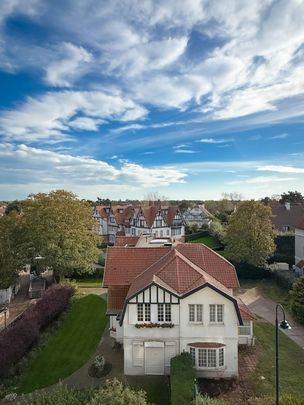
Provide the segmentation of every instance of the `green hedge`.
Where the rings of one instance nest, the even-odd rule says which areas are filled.
[[[185,236],[185,240],[186,242],[196,239],[201,238],[199,237],[209,236],[210,234],[208,230],[203,230],[205,231],[202,231],[190,234]]]
[[[247,263],[233,263],[236,269],[237,274],[240,279],[251,279],[253,280],[262,279],[266,278],[271,277],[272,273],[268,270],[262,267],[258,267]]]
[[[182,354],[175,357],[171,359],[170,386],[171,384],[171,405],[189,405],[193,399],[194,395],[194,382],[196,375],[195,370],[193,367],[192,360],[190,354],[184,351]]]
[[[275,262],[286,262],[293,266],[294,262],[295,243],[295,239],[294,235],[280,235],[275,238],[276,250],[274,254],[269,260],[270,263]]]

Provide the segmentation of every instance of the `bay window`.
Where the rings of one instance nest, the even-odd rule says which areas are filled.
[[[207,343],[208,347],[194,347],[190,347],[189,351],[193,364],[196,368],[209,369],[214,369],[221,368],[225,366],[225,351],[224,347],[209,347],[211,345]]]

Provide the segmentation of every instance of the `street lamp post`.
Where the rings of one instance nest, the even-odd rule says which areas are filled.
[[[284,330],[288,329],[292,329],[291,328],[287,320],[286,321],[285,311],[282,305],[277,303],[276,308],[275,331],[276,337],[276,405],[279,405],[279,327]],[[283,314],[283,320],[279,322],[278,319],[278,309],[280,308]]]

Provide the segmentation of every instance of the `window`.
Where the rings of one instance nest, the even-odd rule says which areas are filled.
[[[245,335],[250,336],[251,334],[251,321],[247,320],[244,320],[243,322],[243,326],[239,326],[239,335]]]
[[[161,219],[157,219],[156,222],[156,227],[162,227],[162,220]]]
[[[209,322],[212,323],[223,323],[224,321],[224,305],[222,304],[210,304],[209,307]]]
[[[143,304],[137,304],[137,321],[139,321],[139,322],[144,320],[143,317]]]
[[[168,228],[167,230],[167,236],[171,235],[170,234],[170,230]]]
[[[196,363],[195,350],[194,348],[190,347],[190,353],[192,361],[192,364],[195,366]]]
[[[115,218],[114,217],[110,217],[110,222],[113,223],[115,222]]]
[[[151,321],[151,309],[150,304],[145,304],[145,321]]]
[[[193,304],[189,304],[189,322],[195,322],[195,305]]]
[[[158,304],[158,322],[163,322],[163,321],[167,322],[171,322],[171,305],[169,304]]]
[[[164,317],[163,304],[158,304],[158,322],[162,322],[164,321]]]
[[[202,323],[203,321],[203,305],[201,304],[189,304],[189,322],[193,322]]]
[[[224,367],[225,363],[224,350],[224,348],[197,348],[190,347],[190,354],[194,365],[195,365],[199,368],[213,368]],[[196,353],[197,350],[197,355]]]
[[[225,349],[221,348],[219,350],[219,367],[225,366],[224,365],[224,350]]]
[[[144,227],[144,220],[141,219],[139,222],[140,222],[140,227]]]
[[[167,322],[171,322],[171,305],[169,304],[165,304],[165,321]]]

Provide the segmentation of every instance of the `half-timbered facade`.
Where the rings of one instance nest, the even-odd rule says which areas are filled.
[[[246,306],[239,300],[233,296],[233,289],[239,286],[235,269],[230,263],[216,253],[202,245],[178,244],[174,246],[166,246],[154,248],[124,247],[109,247],[105,271],[104,286],[108,287],[108,314],[110,318],[110,329],[112,337],[124,345],[124,370],[126,375],[155,374],[168,374],[170,370],[170,359],[183,351],[188,351],[192,356],[198,375],[208,378],[238,376],[238,345],[251,343],[253,338],[252,321],[254,317]]]

